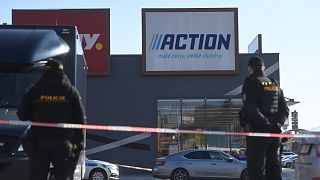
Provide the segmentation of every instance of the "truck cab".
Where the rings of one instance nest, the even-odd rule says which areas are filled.
[[[48,59],[53,58],[57,59],[63,63],[65,72],[68,76],[71,82],[77,89],[81,95],[84,107],[86,107],[86,91],[87,65],[85,60],[77,30],[75,26],[36,26],[2,25],[0,27],[0,112],[0,120],[18,121],[16,113],[23,95],[38,81],[44,71],[44,66]],[[29,126],[0,124],[0,179],[26,179],[28,176],[28,159],[21,145],[20,139],[24,136]],[[82,179],[85,169],[85,155],[83,151],[76,170],[74,179]]]

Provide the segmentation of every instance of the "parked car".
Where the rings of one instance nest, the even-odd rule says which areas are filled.
[[[297,180],[314,179],[320,179],[320,170],[319,172],[320,166],[320,139],[318,138],[303,138],[300,143],[298,157],[296,161],[296,168],[295,170],[296,174],[296,178]],[[320,132],[309,132],[305,134],[320,134]]]
[[[294,168],[295,166],[295,162],[298,156],[299,155],[287,155],[289,156],[284,156],[281,160],[282,167],[290,168]]]
[[[159,178],[175,180],[183,180],[205,178],[237,179],[244,180],[248,180],[248,174],[246,168],[246,161],[240,161],[228,154],[221,151],[215,150],[202,150],[196,149],[194,150],[188,150],[184,151],[165,157],[157,159],[153,168],[152,173],[154,177]]]
[[[283,156],[296,155],[298,155],[293,152],[287,151],[283,151],[282,154]]]
[[[117,165],[111,163],[98,160],[92,160],[86,159],[85,165],[86,163],[86,169],[84,179],[93,180],[119,180],[119,169]]]

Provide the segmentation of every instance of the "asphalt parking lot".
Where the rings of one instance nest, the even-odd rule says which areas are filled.
[[[131,174],[121,175],[120,173],[120,179],[123,180],[160,180],[160,179],[152,177],[151,173],[149,174],[138,174],[138,171],[137,174]],[[295,180],[295,170],[293,169],[283,168],[283,172],[282,174],[283,180]]]

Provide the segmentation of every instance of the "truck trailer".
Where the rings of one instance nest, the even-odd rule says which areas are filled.
[[[18,25],[1,25],[0,30],[0,120],[19,121],[16,113],[23,96],[28,90],[41,76],[44,71],[44,66],[47,61],[52,58],[57,59],[63,63],[65,72],[68,76],[72,84],[76,87],[80,94],[84,107],[86,107],[86,94],[87,66],[77,30],[76,26],[50,26]],[[16,180],[27,179],[28,175],[28,159],[21,145],[21,139],[26,133],[29,126],[20,126],[0,124],[0,179],[5,179]],[[81,180],[84,174],[85,168],[85,153],[83,151],[77,167],[75,173],[74,179]]]

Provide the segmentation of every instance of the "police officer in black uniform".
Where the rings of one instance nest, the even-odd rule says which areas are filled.
[[[59,60],[49,60],[45,66],[45,71],[39,81],[24,95],[17,113],[20,120],[38,122],[63,123],[70,123],[85,124],[85,114],[78,91],[75,88],[70,82],[63,70],[63,66]],[[67,129],[48,127],[42,127],[32,126],[28,134],[33,136],[31,152],[28,150],[30,162],[30,180],[47,180],[50,164],[51,162],[55,170],[55,179],[60,180],[66,180],[73,176],[74,166],[74,159],[71,158],[74,156],[75,149],[72,147],[77,147],[78,153],[83,148],[84,136],[83,131],[78,129]]]
[[[246,126],[250,132],[275,133],[281,133],[281,127],[287,118],[288,118],[289,112],[283,93],[278,84],[275,80],[268,78],[264,72],[265,68],[263,58],[256,56],[249,59],[248,67],[249,77],[247,77],[244,83],[242,91],[242,95],[246,117]],[[280,138],[256,137],[246,137],[247,149],[247,167],[250,180],[281,180],[281,163],[279,157]]]

